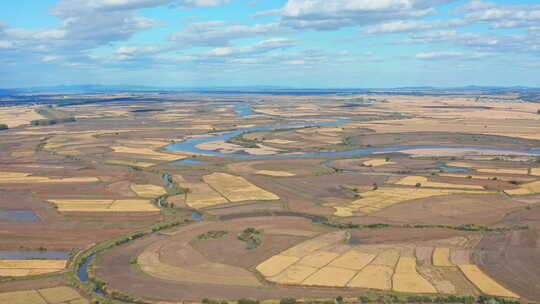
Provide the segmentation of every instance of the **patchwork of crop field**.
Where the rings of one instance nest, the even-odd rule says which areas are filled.
[[[481,173],[505,174],[514,175],[540,175],[540,168],[495,168],[490,165],[486,164],[476,164],[464,162],[450,162],[446,165],[451,166],[472,169]]]
[[[46,288],[42,289],[18,291],[10,292],[0,293],[0,303],[19,304],[88,304],[90,302],[82,297],[77,291],[70,287],[61,286],[61,287]]]
[[[422,187],[439,188],[448,188],[469,189],[482,190],[485,189],[481,186],[469,185],[465,185],[446,183],[442,183],[432,182],[428,180],[428,178],[421,176],[407,176],[396,183],[397,185],[414,186]]]
[[[490,192],[479,190],[438,189],[412,188],[384,186],[378,188],[375,190],[368,191],[360,194],[361,198],[344,205],[331,204],[326,204],[336,210],[334,215],[344,217],[353,216],[355,212],[367,213],[367,214],[379,211],[391,206],[412,200],[437,196],[456,194],[485,194]]]
[[[472,179],[489,180],[493,180],[495,177],[497,180],[506,181],[515,181],[524,182],[536,180],[536,178],[534,177],[520,176],[511,176],[511,177],[496,175],[498,176],[488,175],[464,174],[454,173],[441,173],[437,175],[439,176],[446,177],[465,178]]]
[[[411,244],[359,245],[346,245],[344,241],[348,238],[347,232],[340,231],[321,235],[303,242],[272,257],[259,264],[256,268],[268,281],[277,283],[308,286],[349,287],[388,290],[405,293],[417,293],[426,294],[463,292],[477,288],[485,294],[518,298],[516,294],[503,287],[481,271],[476,265],[462,264],[466,258],[462,257],[464,247],[456,247],[460,243],[467,243],[467,241],[444,240],[438,241],[443,246],[453,245],[454,247],[422,247]],[[433,277],[434,271],[441,273],[444,279]]]
[[[106,162],[107,164],[116,165],[127,166],[131,166],[145,168],[151,167],[156,165],[155,163],[145,162],[133,160],[110,160]]]
[[[371,167],[377,167],[385,165],[397,164],[395,162],[389,161],[385,159],[371,159],[373,160],[364,161],[363,164],[364,166]]]
[[[131,188],[139,197],[146,198],[155,198],[160,196],[166,193],[165,189],[162,187],[154,185],[148,184],[133,184],[132,183]]]
[[[537,182],[533,182],[525,184],[520,185],[519,188],[515,189],[504,190],[505,193],[511,195],[527,195],[540,193],[540,181],[535,181]]]
[[[138,155],[143,158],[160,161],[171,161],[183,159],[185,158],[185,156],[172,154],[163,153],[157,152],[149,148],[132,147],[122,146],[115,146],[111,148],[116,152],[114,153],[118,153],[134,155]]]
[[[261,188],[260,188],[241,177],[223,173],[214,173],[209,175],[205,175],[203,178],[204,181],[228,200],[231,202],[238,202],[250,200],[279,200],[280,198],[276,195]]]
[[[31,173],[13,172],[0,172],[0,184],[18,184],[41,183],[92,183],[99,182],[99,179],[95,177],[70,177],[66,178],[62,177],[33,176]]]
[[[204,298],[228,300],[247,298],[277,302],[284,297],[311,299],[381,295],[386,300],[396,296],[401,300],[418,293],[439,300],[450,294],[490,295],[534,300],[540,299],[538,288],[538,195],[540,191],[540,168],[538,155],[507,150],[539,150],[538,104],[519,102],[518,96],[435,96],[353,95],[287,96],[259,94],[172,94],[161,92],[144,94],[112,94],[128,101],[61,107],[78,121],[47,126],[27,126],[31,120],[41,118],[32,107],[6,109],[0,116],[0,124],[7,122],[11,130],[0,126],[0,204],[7,220],[0,221],[0,250],[33,250],[40,247],[73,253],[73,264],[65,260],[10,260],[7,255],[0,262],[1,291],[0,304],[84,304],[89,302],[69,287],[47,288],[68,285],[67,274],[77,273],[79,259],[105,242],[121,244],[99,253],[87,273],[107,285],[102,289],[120,297],[129,296],[142,302],[195,303]],[[237,104],[252,108],[257,114],[245,116],[235,114]],[[102,297],[90,291],[92,282],[81,288],[89,299]],[[16,212],[33,215],[33,220],[13,221]],[[395,151],[404,145],[435,147]],[[379,151],[370,155],[351,151]],[[446,167],[462,167],[470,170],[454,170]],[[86,94],[80,100],[97,98]],[[172,162],[189,157],[190,162]]]
[[[284,171],[279,171],[264,170],[260,170],[255,172],[255,173],[261,175],[265,175],[277,177],[288,177],[295,176],[295,174],[293,173],[288,172]]]
[[[61,271],[66,268],[67,260],[47,260],[35,259],[33,260],[0,260],[0,277],[19,277],[37,275]]]
[[[136,200],[132,199],[128,200],[115,200],[105,199],[101,200],[83,199],[78,200],[70,199],[49,199],[48,201],[56,205],[59,211],[64,212],[158,212],[159,208],[154,205],[150,200]]]
[[[24,125],[30,124],[30,122],[34,120],[43,119],[44,117],[37,113],[33,107],[3,107],[0,116],[0,124],[5,124],[9,127],[12,128]]]
[[[229,201],[224,197],[208,185],[204,183],[190,183],[182,182],[178,184],[182,187],[189,189],[189,192],[184,195],[187,205],[192,208],[199,209],[212,206],[229,203]]]

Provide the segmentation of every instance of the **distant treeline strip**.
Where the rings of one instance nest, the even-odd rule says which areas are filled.
[[[47,118],[45,119],[35,120],[31,121],[31,125],[35,126],[54,125],[60,123],[74,122],[76,121],[75,117],[68,113],[55,109],[51,105],[47,105],[35,110],[37,113]]]
[[[405,224],[401,225],[381,223],[367,224],[340,223],[338,222],[327,221],[322,223],[327,226],[340,229],[372,229],[395,228],[404,228],[417,229],[436,228],[449,229],[461,231],[468,231],[491,232],[505,232],[521,230],[529,230],[531,226],[523,226],[501,227],[493,228],[486,226],[482,225],[470,224],[465,224],[454,226],[450,225],[436,224]]]

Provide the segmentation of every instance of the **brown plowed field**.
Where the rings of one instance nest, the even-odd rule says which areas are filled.
[[[540,258],[540,232],[537,230],[519,231],[502,234],[490,234],[485,236],[478,245],[474,253],[474,259],[481,269],[501,284],[511,290],[531,300],[540,301]]]
[[[108,282],[112,288],[128,292],[130,295],[139,296],[152,299],[174,301],[179,299],[186,300],[199,300],[203,298],[219,298],[236,299],[242,297],[252,297],[262,299],[291,296],[298,297],[314,297],[351,296],[358,294],[358,290],[352,289],[348,290],[329,288],[312,288],[308,289],[300,287],[272,285],[266,285],[255,288],[239,286],[207,284],[183,282],[174,282],[158,279],[133,269],[129,262],[133,256],[137,256],[151,244],[162,242],[169,244],[176,238],[173,232],[171,237],[155,235],[125,246],[118,247],[104,254],[96,268],[97,274]],[[208,240],[203,242],[216,242],[216,245],[195,245],[197,249],[210,260],[231,265],[254,265],[279,252],[289,247],[293,240],[301,237],[284,237],[277,233],[268,238],[263,231],[263,245],[256,250],[245,250],[245,243],[235,240],[241,247],[234,245],[227,249],[227,245],[234,240],[226,238],[220,241]],[[229,230],[232,235],[236,236],[237,231],[250,226],[269,230],[276,229],[307,230],[317,234],[330,231],[313,225],[307,219],[285,217],[262,217],[240,219],[214,223],[204,223],[194,226],[183,227],[178,230],[178,237],[188,239],[210,230]],[[222,252],[213,252],[208,256],[209,251],[219,247]],[[175,254],[172,251],[164,254]],[[239,261],[240,257],[247,261]],[[270,243],[274,240],[278,243]]]

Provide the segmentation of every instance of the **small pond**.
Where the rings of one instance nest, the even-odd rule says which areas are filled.
[[[69,259],[69,253],[60,251],[0,251],[0,259],[5,260],[25,260],[38,259],[61,260],[65,260]]]
[[[34,213],[34,211],[30,210],[7,210],[3,209],[5,210],[0,210],[0,221],[4,221],[25,222],[36,222],[41,221],[41,218]]]

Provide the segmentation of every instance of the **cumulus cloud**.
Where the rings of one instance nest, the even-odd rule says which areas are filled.
[[[188,24],[180,32],[170,35],[169,40],[174,42],[183,47],[198,46],[214,47],[230,45],[232,41],[244,38],[249,38],[280,34],[288,31],[276,23],[249,25],[239,25],[232,22],[224,21],[211,21],[209,22],[203,22]]]
[[[346,26],[365,25],[369,25],[391,20],[402,19],[408,19],[424,17],[435,13],[433,6],[437,4],[453,2],[455,0],[336,0],[332,1],[320,0],[289,0],[281,10],[283,22],[289,26],[296,28],[322,30],[334,30]]]
[[[477,59],[481,58],[495,56],[491,53],[483,53],[479,52],[467,53],[456,51],[440,51],[438,52],[426,52],[415,54],[414,58],[422,60],[438,60],[459,59],[463,59],[468,60]]]
[[[178,9],[198,8],[202,8],[213,7],[222,6],[230,3],[232,1],[228,0],[183,0],[173,6],[174,7]]]
[[[273,50],[287,48],[292,47],[298,45],[298,40],[294,39],[284,38],[273,38],[261,41],[249,46],[245,47],[233,48],[229,47],[212,49],[209,53],[210,55],[219,56],[246,55],[258,54],[268,52]]]

